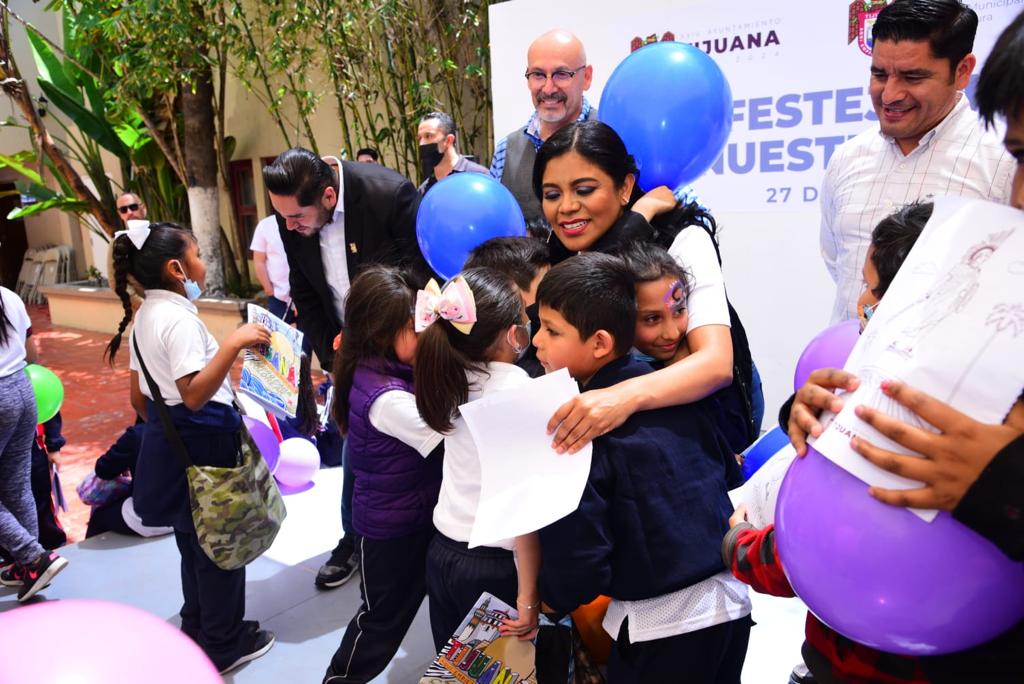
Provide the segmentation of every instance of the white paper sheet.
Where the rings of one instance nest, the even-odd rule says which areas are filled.
[[[480,455],[481,473],[481,495],[468,547],[491,544],[535,531],[566,516],[578,507],[590,470],[593,446],[589,444],[576,454],[558,454],[551,448],[552,436],[546,433],[546,424],[559,406],[579,394],[578,386],[565,369],[533,380],[520,387],[495,393],[461,406],[460,411],[469,428]]]
[[[742,504],[747,507],[747,521],[759,529],[774,523],[775,508],[783,479],[796,456],[796,452],[791,444],[786,444],[773,455],[741,486],[729,491],[729,496],[735,508]]]
[[[930,430],[935,429],[881,392],[880,383],[888,379],[904,381],[983,423],[1001,423],[1024,385],[1024,276],[1024,213],[1012,208],[983,201],[939,197],[932,217],[894,280],[850,356],[845,369],[859,376],[862,384],[846,401],[841,414],[822,416],[829,426],[813,445],[822,454],[868,484],[895,489],[917,488],[921,484],[886,472],[864,459],[849,447],[851,437],[860,436],[882,448],[905,454],[910,453],[855,417],[854,407],[865,404],[906,422]],[[937,511],[913,511],[925,520],[933,520]]]

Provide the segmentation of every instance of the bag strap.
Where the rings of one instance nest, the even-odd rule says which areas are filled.
[[[167,439],[182,465],[183,469],[187,469],[193,465],[183,441],[174,425],[167,406],[158,386],[149,372],[143,359],[133,329],[131,337],[136,355],[157,408],[164,430]]]

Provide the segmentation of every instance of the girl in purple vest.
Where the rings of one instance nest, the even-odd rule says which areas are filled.
[[[432,518],[438,533],[430,545],[427,558],[427,578],[432,634],[438,651],[446,644],[484,590],[518,609],[519,620],[504,622],[501,633],[530,639],[536,632],[539,602],[537,584],[540,554],[536,532],[493,545],[467,548],[480,496],[481,474],[478,452],[464,420],[458,415],[458,406],[494,392],[515,387],[529,381],[528,374],[514,364],[530,345],[529,325],[517,286],[506,277],[488,268],[470,268],[448,282],[442,291],[435,286],[419,293],[416,307],[417,327],[426,327],[420,339],[416,355],[415,378],[418,387],[417,406],[428,426],[445,434],[445,457],[441,492]]]
[[[354,479],[352,523],[359,543],[362,603],[347,629],[322,681],[333,684],[369,681],[383,671],[396,653],[427,592],[425,563],[428,544],[435,533],[431,520],[441,481],[441,436],[426,425],[419,414],[413,392],[413,358],[418,343],[412,316],[416,292],[406,273],[392,267],[371,266],[354,280],[345,302],[345,327],[339,352],[335,356],[334,374],[336,387],[333,415],[345,437]]]

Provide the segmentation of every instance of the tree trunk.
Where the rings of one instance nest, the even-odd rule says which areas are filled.
[[[186,84],[182,91],[182,107],[184,123],[184,153],[186,169],[187,191],[192,227],[198,241],[201,255],[207,270],[206,277],[206,291],[217,296],[224,292],[224,276],[221,258],[219,209],[219,194],[217,175],[212,75],[208,64],[199,73],[191,87]]]
[[[120,227],[84,183],[81,177],[51,137],[37,112],[27,87],[16,64],[9,40],[9,28],[6,4],[0,7],[0,87],[19,107],[37,141],[42,151],[53,163],[58,172],[73,190],[77,198],[88,205],[88,211],[107,235],[111,237]],[[40,159],[41,172],[43,167]]]

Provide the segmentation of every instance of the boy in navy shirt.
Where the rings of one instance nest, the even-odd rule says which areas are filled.
[[[616,642],[608,663],[609,683],[685,681],[727,684],[739,682],[751,624],[746,588],[727,571],[718,550],[732,509],[726,490],[741,481],[737,461],[702,403],[634,413],[622,426],[594,440],[590,476],[577,511],[540,531],[543,557],[539,583],[543,600],[556,611],[567,612],[604,594],[612,598],[603,626]],[[552,268],[536,291],[541,327],[534,338],[538,359],[548,373],[565,367],[586,390],[609,386],[653,371],[648,364],[629,358],[637,316],[633,275],[619,258],[599,253],[583,253]]]

